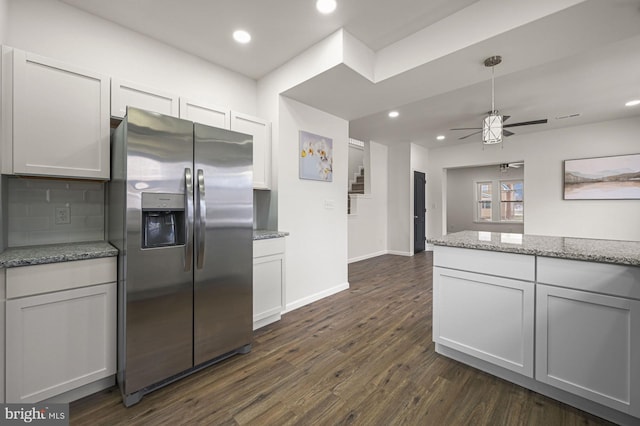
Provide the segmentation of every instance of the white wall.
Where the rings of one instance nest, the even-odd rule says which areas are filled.
[[[411,151],[410,143],[405,143],[389,147],[388,152],[388,252],[392,254],[411,256],[412,252],[412,221],[413,215],[412,200]]]
[[[141,83],[191,98],[229,107],[234,110],[256,115],[256,81],[240,75],[115,24],[57,1],[47,0],[8,0],[9,14],[7,33],[3,43],[8,45],[112,76]],[[0,2],[0,24],[2,15],[2,7]]]
[[[7,33],[8,21],[8,0],[0,0],[0,44],[4,44]]]
[[[475,200],[475,182],[484,181],[494,181],[493,193],[499,198],[499,180],[524,180],[524,167],[518,168],[510,168],[504,173],[500,172],[499,164],[487,166],[447,169],[447,233],[465,230],[500,232],[522,233],[525,225],[516,223],[484,222],[480,223],[474,221],[477,204]],[[494,218],[499,218],[500,212],[500,204],[497,200],[492,206]],[[525,218],[527,214],[527,187],[525,182],[524,196],[525,204]]]
[[[338,31],[264,77],[258,83],[258,115],[272,121],[273,154],[273,169],[269,226],[291,233],[286,240],[286,310],[289,311],[344,289],[348,288],[347,253],[347,204],[348,122],[284,97],[280,94],[311,77],[341,63],[343,31]],[[303,130],[333,138],[334,151],[333,182],[301,181],[298,176],[298,130]],[[332,209],[325,209],[325,200],[334,205]]]
[[[528,234],[640,241],[640,202],[636,200],[618,200],[566,201],[562,199],[563,183],[563,160],[570,159],[628,154],[640,152],[638,137],[640,133],[640,120],[636,117],[611,121],[509,137],[504,143],[504,147],[487,147],[483,150],[476,144],[467,144],[429,150],[429,177],[427,191],[429,200],[441,200],[439,205],[428,218],[428,236],[441,236],[444,230],[441,204],[443,199],[443,169],[447,168],[512,162],[521,160],[525,161],[526,205],[524,232]]]
[[[280,132],[279,140],[278,199],[278,219],[280,229],[291,232],[286,242],[286,300],[287,312],[334,293],[348,288],[347,253],[347,213],[348,122],[285,97],[281,97],[279,120]],[[333,139],[333,182],[299,179],[299,151],[298,138],[300,129]]]
[[[388,146],[373,142],[368,142],[369,159],[366,173],[370,175],[370,183],[366,195],[359,195],[352,199],[352,214],[348,216],[348,253],[349,263],[388,253],[387,252],[388,217],[387,213],[388,205]]]

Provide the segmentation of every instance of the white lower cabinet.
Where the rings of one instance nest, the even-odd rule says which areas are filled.
[[[534,282],[529,282],[439,267],[435,267],[433,274],[434,303],[433,308],[433,338],[435,342],[483,360],[529,377],[533,377],[534,331]]]
[[[114,375],[116,371],[116,306],[115,257],[54,264],[20,267],[7,270],[6,333],[6,403],[32,403],[45,400],[96,382]],[[38,293],[11,298],[10,294],[19,294],[19,290],[28,280],[30,267],[36,276],[46,273],[50,269],[46,286],[35,286]],[[70,288],[69,282],[76,284],[74,276],[81,276],[88,270],[96,270],[89,279],[76,288]],[[15,277],[8,272],[19,272]]]
[[[640,415],[640,301],[627,297],[638,292],[640,268],[556,259],[539,258],[539,279],[555,285],[537,284],[536,329],[536,379],[540,381],[636,417]],[[612,293],[604,294],[581,290],[585,288]]]
[[[253,326],[254,330],[279,320],[285,307],[284,285],[285,261],[284,255],[285,249],[285,238],[274,238],[272,239],[258,240],[254,241],[253,272]]]

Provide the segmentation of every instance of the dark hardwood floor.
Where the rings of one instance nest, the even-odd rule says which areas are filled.
[[[234,357],[148,395],[139,404],[127,409],[122,405],[119,392],[114,388],[71,403],[71,425],[183,425],[440,425],[593,425],[610,424],[598,418],[436,354],[431,338],[432,274],[432,259],[430,251],[411,257],[387,255],[349,265],[350,289],[284,315],[281,321],[256,331],[252,353]]]

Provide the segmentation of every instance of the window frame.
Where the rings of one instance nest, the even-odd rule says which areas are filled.
[[[494,222],[493,217],[493,181],[489,180],[490,181],[474,181],[474,187],[475,189],[474,194],[475,198],[474,221],[478,223],[487,223]],[[482,203],[489,203],[490,219],[482,219],[481,211],[483,208],[481,207]],[[482,192],[481,185],[488,185],[490,190],[490,199],[482,199]]]
[[[525,203],[524,188],[524,179],[502,179],[498,181],[498,185],[500,194],[499,206],[500,218],[499,223],[514,223],[518,224],[520,223],[524,224],[524,217],[525,213],[524,208]],[[522,183],[522,195],[521,200],[503,200],[503,183]],[[522,211],[521,220],[511,220],[503,219],[502,210],[503,212],[503,206],[506,203],[517,203],[522,205]]]
[[[484,224],[490,223],[497,224],[524,224],[525,212],[524,179],[505,179],[473,180],[474,190],[474,212],[473,223]],[[504,201],[502,199],[503,192],[502,187],[503,183],[522,183],[522,200]],[[522,220],[503,220],[502,215],[503,203],[518,203],[522,205]],[[481,203],[489,203],[490,207],[491,215],[490,219],[481,219]],[[482,194],[481,185],[489,185],[491,199],[482,199]]]

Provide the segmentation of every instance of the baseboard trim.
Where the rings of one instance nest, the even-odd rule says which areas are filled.
[[[414,255],[414,254],[410,252],[398,251],[392,250],[388,250],[387,253],[390,254],[395,255],[406,256],[410,257]]]
[[[287,313],[304,306],[327,297],[349,288],[349,284],[350,283],[346,282],[333,287],[311,295],[287,304],[285,309],[283,313]]]
[[[381,251],[364,255],[355,257],[350,259],[348,259],[348,263],[352,263],[376,257],[383,255],[388,254],[388,251],[384,250]]]

